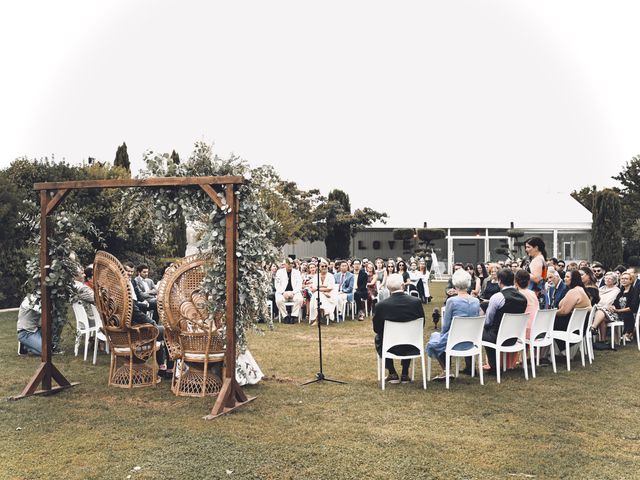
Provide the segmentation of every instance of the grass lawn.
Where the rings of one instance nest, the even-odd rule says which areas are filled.
[[[447,392],[443,384],[432,382],[424,392],[420,384],[390,385],[384,393],[376,383],[375,357],[370,319],[334,324],[323,330],[326,376],[347,381],[348,385],[318,384],[301,387],[300,383],[313,377],[318,368],[317,330],[306,325],[276,325],[272,331],[250,337],[250,347],[267,378],[258,385],[246,388],[246,392],[258,399],[236,412],[209,422],[202,420],[215,400],[174,397],[165,381],[156,388],[130,390],[107,388],[108,356],[100,355],[96,366],[72,355],[72,328],[65,330],[64,355],[54,357],[55,363],[70,381],[82,382],[74,388],[49,397],[36,397],[14,402],[5,399],[20,392],[37,367],[39,358],[16,356],[15,313],[0,314],[0,430],[0,478],[110,478],[263,478],[268,479],[311,478],[640,478],[640,377],[638,366],[640,354],[634,344],[615,352],[597,352],[594,364],[583,369],[578,359],[569,373],[560,364],[556,376],[549,367],[539,368],[538,378],[525,381],[521,370],[507,372],[500,386],[489,376],[483,388],[475,378],[460,376]],[[437,300],[425,309],[428,336],[433,329],[431,321],[432,305],[441,305],[443,283],[431,286]]]

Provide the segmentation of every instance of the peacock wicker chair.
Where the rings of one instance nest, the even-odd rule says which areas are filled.
[[[213,320],[209,319],[206,297],[199,289],[205,275],[204,264],[211,261],[211,257],[204,255],[193,255],[184,258],[173,264],[168,268],[158,286],[158,311],[160,319],[165,328],[165,339],[170,356],[176,363],[172,380],[172,390],[176,395],[202,397],[206,395],[213,396],[218,394],[222,383],[220,377],[213,371],[212,364],[222,365],[225,353],[224,342],[218,330],[221,325],[222,314],[217,315]]]
[[[103,320],[103,329],[108,340],[111,356],[108,385],[124,388],[142,387],[157,384],[157,375],[158,369],[156,361],[157,339],[160,330],[153,324],[132,325],[133,302],[128,278],[122,265],[113,255],[99,250],[94,258],[94,291],[97,308]]]

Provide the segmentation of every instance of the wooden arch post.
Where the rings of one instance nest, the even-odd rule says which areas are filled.
[[[236,251],[238,232],[238,218],[239,200],[236,195],[236,186],[244,183],[243,176],[209,176],[207,177],[171,177],[117,180],[101,180],[35,183],[33,188],[40,193],[40,258],[42,345],[41,364],[20,395],[11,398],[15,400],[38,394],[51,394],[79,384],[69,382],[53,363],[52,354],[52,323],[50,293],[46,283],[47,271],[49,263],[48,238],[54,233],[48,217],[71,190],[86,189],[149,187],[172,187],[199,186],[221,210],[224,206],[214,186],[224,187],[227,206],[225,239],[226,297],[226,321],[227,343],[222,387],[210,414],[203,418],[210,419],[229,412],[255,399],[246,396],[235,378],[236,355],[235,315],[238,297],[237,292],[238,273]],[[52,379],[58,383],[58,387],[52,387]]]

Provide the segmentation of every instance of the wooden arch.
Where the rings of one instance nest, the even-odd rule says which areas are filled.
[[[237,264],[236,249],[238,233],[238,218],[239,200],[236,195],[236,187],[244,183],[243,176],[208,176],[204,177],[172,177],[137,179],[48,182],[34,184],[34,190],[40,191],[40,262],[42,325],[42,347],[41,364],[21,394],[12,399],[19,399],[34,395],[55,393],[78,384],[70,383],[52,362],[52,344],[51,303],[48,289],[46,285],[47,267],[49,263],[48,239],[54,231],[48,217],[71,190],[81,189],[151,187],[172,187],[199,186],[221,210],[223,205],[214,187],[224,187],[226,203],[230,207],[226,213],[225,245],[226,249],[226,329],[227,341],[222,388],[210,413],[204,419],[211,419],[231,411],[253,400],[256,397],[247,397],[235,379],[236,353],[235,322],[235,313],[237,302]],[[52,387],[52,379],[58,383],[58,387]],[[43,388],[37,390],[41,383]]]

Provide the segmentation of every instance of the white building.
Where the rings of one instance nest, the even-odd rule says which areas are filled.
[[[393,240],[394,228],[421,228],[425,226],[446,230],[447,238],[435,242],[435,251],[445,271],[455,262],[471,263],[502,259],[506,256],[497,254],[495,250],[510,242],[506,231],[512,227],[525,231],[521,241],[531,236],[541,237],[545,243],[548,256],[568,261],[572,260],[591,259],[591,234],[592,220],[591,213],[568,194],[541,194],[535,202],[529,199],[527,190],[524,186],[521,192],[514,193],[514,200],[501,205],[488,194],[484,197],[479,197],[474,211],[468,211],[470,203],[427,211],[407,209],[402,213],[391,217],[386,225],[381,225],[358,233],[353,237],[351,248],[352,257],[363,258],[394,258],[398,256],[407,257],[413,253],[414,241]],[[285,254],[305,258],[315,255],[326,255],[326,250],[323,242],[298,242],[284,247]]]

